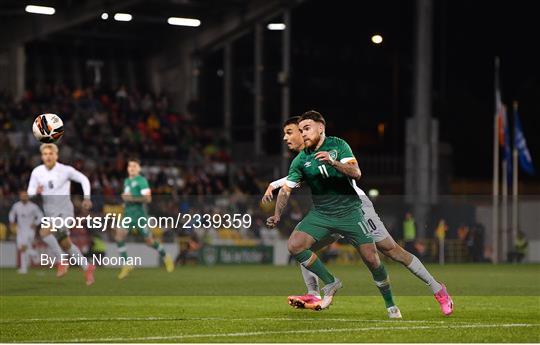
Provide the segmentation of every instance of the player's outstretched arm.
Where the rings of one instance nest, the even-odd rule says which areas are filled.
[[[286,176],[282,178],[274,181],[269,184],[266,190],[262,199],[262,203],[267,203],[271,201],[273,198],[273,191],[282,187],[287,183],[287,176]],[[293,187],[290,188],[296,188],[300,187],[301,183],[298,183]]]
[[[274,190],[282,187],[286,183],[287,177],[282,178],[274,181],[270,183],[269,184],[263,196],[262,201],[263,203],[267,203],[271,201],[273,198],[273,192]]]
[[[281,187],[277,197],[274,215],[267,219],[267,227],[273,228],[279,223],[281,216],[287,204],[291,194],[292,188],[286,184]]]

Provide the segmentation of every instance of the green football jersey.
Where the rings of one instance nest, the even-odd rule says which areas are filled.
[[[355,181],[340,172],[330,165],[321,162],[314,157],[316,153],[322,151],[327,151],[333,159],[337,160],[344,163],[355,159],[350,146],[343,140],[337,137],[330,136],[325,138],[323,144],[316,150],[304,149],[297,155],[291,164],[287,178],[287,183],[291,186],[298,183],[303,182],[307,183],[311,190],[314,209],[321,214],[331,216],[343,216],[361,207],[361,201],[356,190],[356,185]]]
[[[126,178],[124,181],[124,193],[128,193],[133,196],[139,197],[149,193],[150,189],[149,184],[146,178],[139,175],[132,178]],[[146,211],[145,204],[140,202],[126,202],[125,205],[124,213],[145,213]]]

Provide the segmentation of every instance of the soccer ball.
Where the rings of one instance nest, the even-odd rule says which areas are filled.
[[[43,143],[55,143],[63,136],[64,132],[63,121],[59,116],[55,114],[48,113],[37,116],[33,124],[33,134],[37,140]]]

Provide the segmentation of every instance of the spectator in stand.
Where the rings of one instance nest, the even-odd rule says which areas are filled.
[[[417,252],[415,248],[416,232],[416,226],[415,221],[411,213],[407,211],[403,224],[403,237],[405,245],[404,248],[408,251],[414,255],[417,255]]]
[[[513,251],[508,254],[508,261],[512,263],[521,263],[525,257],[527,253],[528,243],[528,241],[525,235],[522,231],[518,231],[517,237],[515,242]]]
[[[457,232],[458,239],[462,242],[465,243],[469,232],[469,226],[464,224],[462,224],[458,227]]]
[[[466,242],[470,257],[472,258],[473,262],[480,262],[484,261],[484,226],[478,223],[474,223],[470,228],[467,238]]]

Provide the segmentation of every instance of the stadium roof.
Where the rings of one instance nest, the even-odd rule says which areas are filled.
[[[75,1],[71,0],[54,0],[34,1],[30,3],[14,0],[4,0],[0,5],[0,15],[4,29],[0,31],[0,46],[8,46],[38,39],[50,38],[54,34],[61,35],[62,39],[68,37],[87,38],[109,40],[132,40],[153,42],[157,38],[165,38],[171,35],[178,37],[185,35],[193,35],[207,29],[210,24],[216,25],[230,20],[233,15],[238,23],[249,22],[251,17],[266,14],[263,12],[299,1],[227,0],[122,0],[115,1],[105,0],[92,1],[88,0]],[[199,19],[202,23],[199,28],[177,26],[169,25],[166,20],[170,17],[177,17]],[[25,8],[28,4],[53,7],[55,11],[54,15],[42,15],[25,12]],[[127,13],[133,16],[130,22],[118,22],[113,19],[115,13]],[[107,20],[102,19],[102,13],[108,13]]]

